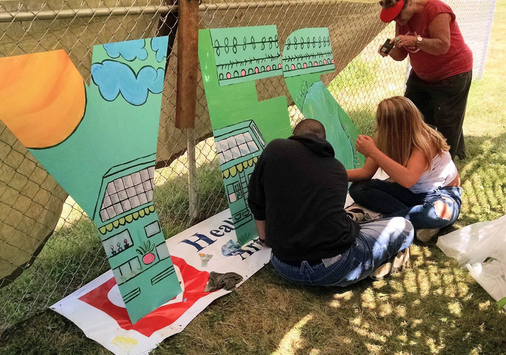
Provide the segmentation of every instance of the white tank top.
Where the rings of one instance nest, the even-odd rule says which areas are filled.
[[[416,183],[409,189],[414,193],[423,193],[435,190],[437,188],[446,186],[454,180],[458,174],[457,169],[448,151],[445,151],[441,156],[437,155],[432,159],[432,163],[430,169],[424,172],[417,183]]]

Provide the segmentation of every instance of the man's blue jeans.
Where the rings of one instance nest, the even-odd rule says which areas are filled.
[[[294,266],[281,261],[275,256],[271,255],[271,262],[276,271],[285,279],[296,284],[319,286],[337,286],[344,287],[357,282],[371,275],[374,270],[412,244],[414,236],[414,230],[410,222],[401,217],[394,217],[361,224],[361,229],[355,241],[349,249],[343,253],[332,258],[322,260],[322,262],[312,266],[306,261],[302,261],[300,266]]]
[[[460,214],[462,189],[459,187],[442,187],[427,193],[420,193],[416,194],[397,183],[378,179],[371,179],[373,180],[353,183],[350,187],[349,192],[355,202],[364,207],[376,212],[382,213],[384,217],[401,216],[411,221],[415,229],[433,229],[445,227],[454,223]],[[451,212],[451,217],[446,219],[437,215],[434,205],[438,201],[442,201]]]

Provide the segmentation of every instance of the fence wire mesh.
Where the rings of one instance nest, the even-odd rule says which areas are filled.
[[[93,45],[165,35],[169,36],[168,59],[159,131],[154,201],[166,237],[170,237],[193,224],[227,208],[218,165],[201,76],[198,81],[196,124],[192,130],[175,129],[178,9],[175,3],[151,0],[125,1],[114,0],[64,1],[0,1],[0,57],[12,56],[61,49],[66,51],[86,82],[90,81],[90,68]],[[0,334],[14,324],[46,308],[107,270],[109,266],[93,223],[0,120]],[[383,59],[376,53],[380,45],[395,32],[392,24],[387,26],[378,20],[379,7],[375,1],[364,2],[327,0],[260,2],[202,2],[199,8],[200,28],[213,28],[241,26],[277,25],[281,48],[288,35],[299,28],[329,27],[337,71],[322,78],[337,101],[350,116],[362,133],[371,134],[374,128],[374,108],[382,98],[403,94],[408,63]],[[467,41],[473,50],[475,58],[475,76],[481,78],[487,52],[488,32],[474,30],[491,26],[495,1],[465,1],[451,0],[450,4],[455,10]],[[304,117],[293,104],[282,76],[261,80],[256,83],[259,100],[286,95],[292,125]]]

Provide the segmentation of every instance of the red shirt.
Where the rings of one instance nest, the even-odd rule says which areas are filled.
[[[402,26],[396,25],[396,35],[401,35],[410,34],[419,35],[425,38],[431,38],[429,31],[429,25],[438,14],[447,13],[451,14],[450,30],[451,42],[450,47],[447,53],[440,55],[433,55],[420,50],[415,53],[408,51],[412,68],[419,78],[425,81],[432,82],[438,81],[446,78],[472,70],[473,64],[472,52],[465,42],[456,21],[456,17],[451,8],[444,3],[438,0],[428,0],[422,13],[415,13],[406,25]]]

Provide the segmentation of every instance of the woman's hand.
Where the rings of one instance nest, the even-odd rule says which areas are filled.
[[[369,157],[372,153],[378,149],[376,146],[372,137],[364,135],[358,135],[355,145],[356,150],[364,155],[364,156]]]

